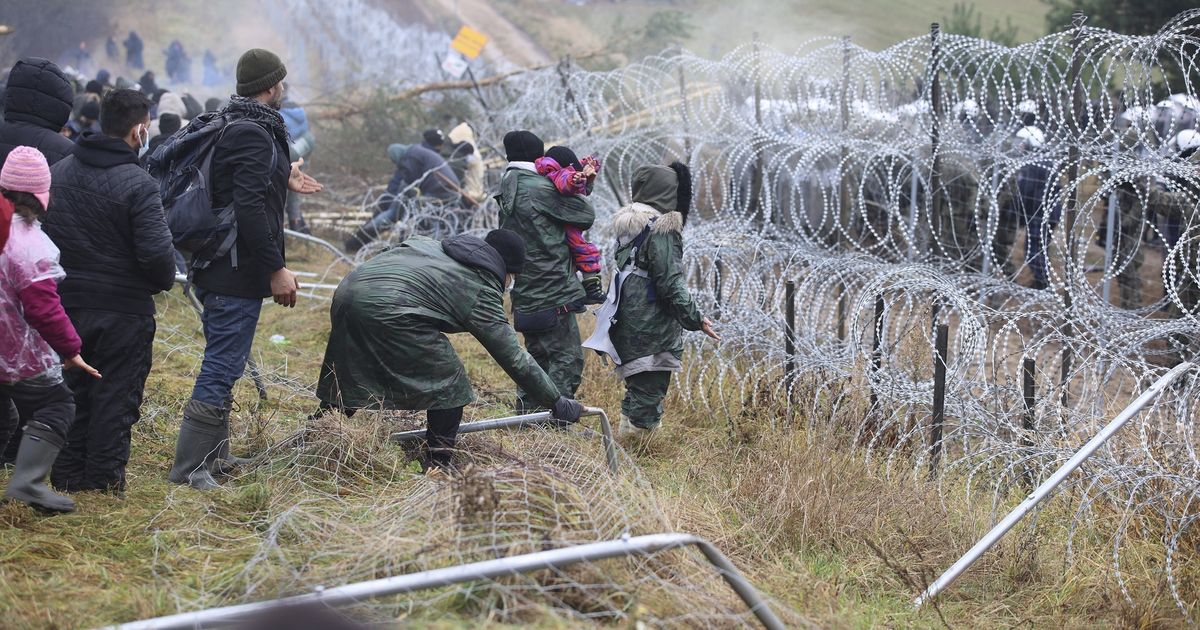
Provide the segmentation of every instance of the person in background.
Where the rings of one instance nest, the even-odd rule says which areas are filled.
[[[345,249],[354,253],[377,238],[398,220],[401,209],[401,196],[417,197],[455,204],[459,198],[459,182],[447,163],[438,153],[421,145],[392,144],[387,148],[388,157],[396,166],[396,170],[379,202],[382,211],[355,232],[345,243]]]
[[[100,374],[80,357],[82,343],[62,307],[55,282],[65,276],[58,262],[59,250],[42,231],[37,219],[45,215],[50,196],[51,174],[44,156],[31,146],[14,147],[0,172],[0,193],[15,210],[16,221],[0,256],[0,449],[8,445],[21,419],[24,426],[20,438],[11,441],[16,449],[13,472],[3,496],[52,512],[70,512],[75,510],[75,502],[52,491],[44,482],[65,442],[75,414],[72,392],[63,381],[63,367],[83,369],[89,378],[100,378]],[[11,415],[14,405],[18,416]]]
[[[2,164],[10,151],[17,146],[32,146],[42,153],[49,164],[54,164],[73,151],[75,143],[60,134],[71,116],[74,95],[70,83],[59,67],[46,59],[28,57],[17,62],[9,73],[5,95],[4,116],[5,124],[0,129],[0,164]]]
[[[151,138],[146,156],[152,155],[156,149],[182,128],[182,120],[179,115],[172,113],[161,113],[157,119],[159,134]]]
[[[361,409],[427,411],[427,453],[423,464],[428,468],[449,466],[465,404],[475,399],[466,370],[446,334],[467,332],[477,339],[505,372],[537,403],[553,410],[557,420],[576,422],[582,413],[582,405],[563,395],[528,353],[522,350],[503,309],[504,290],[524,268],[525,245],[517,234],[503,229],[492,231],[483,239],[465,234],[439,241],[415,236],[354,269],[339,285],[330,310],[331,331],[316,391],[323,409],[338,409],[350,415]]]
[[[686,284],[683,262],[683,231],[691,202],[691,176],[686,166],[677,162],[668,167],[655,165],[639,167],[634,173],[632,184],[632,203],[619,211],[612,220],[617,239],[614,284],[617,288],[606,307],[615,306],[613,323],[608,328],[600,325],[584,346],[607,352],[616,364],[615,371],[625,382],[626,392],[623,400],[619,435],[623,439],[644,443],[661,426],[663,407],[673,372],[681,370],[682,330],[701,331],[714,340],[720,340],[710,321],[701,314]]]
[[[445,137],[442,131],[438,129],[430,129],[423,132],[422,136],[423,138],[420,146],[440,155],[445,147]]]
[[[120,54],[118,44],[112,36],[109,36],[106,40],[106,55],[110,61],[119,59]]]
[[[149,130],[151,141],[163,134],[160,126],[161,122],[161,117],[165,114],[173,114],[179,118],[181,126],[186,126],[189,120],[187,108],[184,100],[180,94],[174,92],[164,91],[160,96],[157,109],[157,118],[151,122]]]
[[[1031,159],[1045,143],[1044,133],[1038,128],[1030,126],[1021,129],[1014,135],[1018,150],[1026,160],[1017,171],[1010,186],[1001,196],[999,222],[993,246],[996,260],[1001,262],[1005,276],[1013,279],[1014,274],[1010,260],[1011,251],[1017,229],[1022,224],[1026,230],[1025,262],[1031,269],[1034,289],[1044,290],[1050,287],[1045,242],[1046,235],[1054,230],[1061,215],[1061,206],[1056,201],[1059,197],[1058,184],[1048,161]]]
[[[126,65],[133,69],[140,70],[144,68],[143,52],[144,48],[144,43],[136,31],[131,31],[123,43],[126,51]]]
[[[287,94],[280,110],[288,130],[290,141],[290,161],[299,163],[302,171],[306,167],[309,158],[315,148],[315,136],[312,132],[305,110]],[[289,191],[286,204],[289,229],[308,234],[309,230],[300,209],[300,195]]]
[[[69,121],[66,127],[68,131],[67,137],[73,141],[77,142],[84,132],[90,132],[95,133],[100,131],[99,119],[100,115],[100,103],[90,100],[83,104],[77,117]]]
[[[538,173],[549,178],[561,195],[571,195],[585,196],[590,195],[600,168],[600,162],[592,156],[580,160],[572,150],[566,147],[556,146],[546,151],[546,155],[534,162]],[[565,237],[577,270],[579,271],[586,294],[584,304],[601,304],[606,300],[600,276],[601,268],[601,252],[597,246],[586,240],[581,229],[573,225],[564,225]]]
[[[144,388],[152,363],[152,346],[156,328],[154,294],[171,289],[175,276],[174,247],[161,205],[158,183],[140,166],[139,151],[148,146],[150,102],[138,91],[117,89],[107,96],[101,107],[101,133],[84,133],[70,156],[53,166],[53,197],[44,230],[62,251],[66,277],[59,286],[65,308],[82,339],[85,356],[107,376],[102,382],[71,376],[67,380],[76,400],[76,415],[67,444],[54,467],[52,479],[56,487],[70,491],[96,490],[120,493],[124,489],[132,426],[139,420]]]
[[[221,72],[217,65],[216,57],[211,50],[206,50],[203,57],[203,86],[210,87],[219,85],[223,82],[223,77]]]
[[[140,78],[138,82],[142,92],[149,98],[153,98],[160,89],[156,81],[156,76],[154,72],[150,71],[146,71]]]
[[[234,207],[239,232],[233,250],[193,273],[197,297],[203,303],[204,357],[190,400],[185,406],[169,481],[202,489],[220,487],[212,474],[225,472],[240,462],[229,454],[229,422],[235,382],[243,375],[265,297],[272,297],[277,304],[288,308],[295,307],[299,285],[295,274],[286,267],[284,228],[286,219],[284,205],[288,189],[305,195],[321,191],[321,185],[288,161],[289,140],[281,109],[287,68],[278,56],[264,49],[251,49],[242,55],[237,66],[237,92],[222,112],[229,122],[213,149],[210,188],[214,207]]]
[[[222,99],[215,97],[210,97],[205,101],[204,108],[204,112],[214,112],[219,111],[223,107],[223,103]]]
[[[468,123],[463,122],[451,130],[447,138],[453,145],[451,156],[448,162],[460,181],[464,202],[476,206],[480,205],[485,199],[486,194],[484,181],[485,175],[485,169],[482,158],[477,146],[477,141],[474,131]]]

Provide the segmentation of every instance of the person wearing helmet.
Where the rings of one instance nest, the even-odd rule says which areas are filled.
[[[1194,130],[1182,130],[1171,141],[1177,149],[1177,157],[1192,169],[1190,176],[1171,175],[1149,189],[1149,205],[1165,224],[1163,234],[1165,243],[1163,276],[1166,294],[1169,301],[1168,310],[1175,318],[1200,315],[1200,267],[1200,247],[1193,224],[1197,204],[1200,199],[1200,151],[1200,133]],[[1177,341],[1188,341],[1181,338]]]
[[[1026,126],[1017,132],[1014,139],[1023,164],[1018,168],[1009,186],[1002,192],[1000,202],[1000,222],[993,245],[993,253],[1000,264],[1006,277],[1012,278],[1015,274],[1010,258],[1017,228],[1023,225],[1026,230],[1025,261],[1033,275],[1033,289],[1045,289],[1049,287],[1048,267],[1045,248],[1045,236],[1055,228],[1061,215],[1060,186],[1047,160],[1038,158],[1037,154],[1045,144],[1045,134],[1035,126]]]
[[[1023,128],[1033,127],[1037,124],[1038,118],[1038,105],[1033,99],[1026,99],[1018,103],[1016,110],[1018,117]]]

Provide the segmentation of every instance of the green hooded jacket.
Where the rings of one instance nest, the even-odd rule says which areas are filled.
[[[514,310],[525,314],[565,306],[584,298],[585,292],[575,273],[575,267],[566,242],[565,225],[572,225],[584,230],[589,229],[595,220],[595,212],[585,197],[561,195],[548,178],[520,167],[510,166],[503,175],[498,196],[500,227],[511,230],[522,236],[526,245],[526,259],[523,273],[517,277],[511,296]]]
[[[362,264],[343,280],[336,291],[331,309],[332,328],[316,393],[325,404],[352,409],[375,407],[391,410],[447,409],[462,406],[475,400],[467,372],[445,334],[467,332],[474,336],[513,380],[539,404],[549,407],[559,398],[558,388],[520,345],[503,309],[504,262],[499,253],[476,236],[460,235],[441,242],[416,236]]]
[[[666,352],[680,358],[683,350],[682,330],[700,330],[703,318],[687,286],[682,260],[683,246],[682,238],[683,216],[676,211],[677,179],[674,171],[668,167],[655,166],[640,168],[634,175],[634,203],[621,209],[614,218],[614,227],[617,234],[616,269],[622,269],[632,258],[635,265],[646,272],[647,277],[630,275],[622,288],[616,321],[610,332],[610,337],[625,366],[638,359]],[[633,258],[633,242],[649,224],[651,230]]]

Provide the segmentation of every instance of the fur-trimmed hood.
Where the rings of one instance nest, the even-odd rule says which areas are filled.
[[[652,229],[652,233],[667,233],[672,232],[681,233],[683,226],[683,216],[678,212],[674,211],[663,213],[648,205],[641,203],[635,202],[624,207],[617,212],[613,220],[614,229],[618,240],[624,243],[636,238],[652,220],[656,220]]]

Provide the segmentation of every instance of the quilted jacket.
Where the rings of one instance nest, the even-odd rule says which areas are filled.
[[[64,307],[103,310],[134,314],[155,314],[153,294],[171,289],[175,276],[174,249],[159,195],[158,183],[139,166],[136,152],[121,139],[88,132],[84,134],[72,154],[52,167],[51,201],[42,227],[62,252],[61,263],[68,275],[58,286]]]

